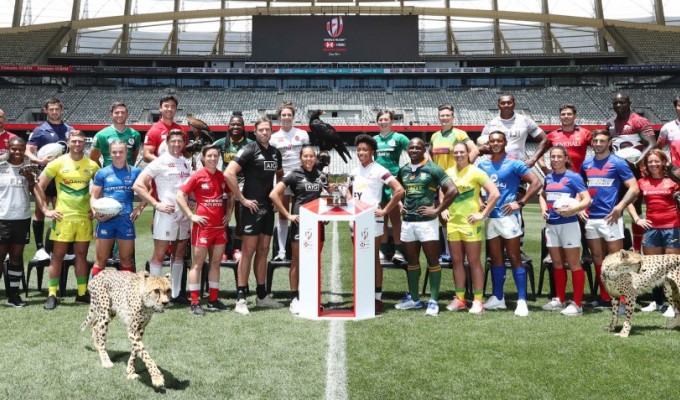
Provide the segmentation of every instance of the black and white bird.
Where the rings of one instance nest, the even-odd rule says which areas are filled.
[[[316,110],[310,115],[309,126],[311,133],[311,138],[312,144],[317,145],[321,152],[328,152],[334,148],[346,164],[351,157],[351,156],[345,145],[333,126],[324,122],[319,117],[325,112],[321,110]]]

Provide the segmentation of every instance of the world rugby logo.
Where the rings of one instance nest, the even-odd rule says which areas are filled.
[[[326,23],[326,28],[328,35],[334,38],[338,37],[342,34],[344,25],[343,24],[343,19],[341,15],[332,19]]]

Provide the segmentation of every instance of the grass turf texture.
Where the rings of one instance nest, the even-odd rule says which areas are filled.
[[[658,313],[636,313],[631,337],[624,340],[602,330],[609,322],[609,311],[586,312],[582,317],[567,318],[556,312],[542,312],[539,307],[549,300],[544,297],[529,303],[531,313],[527,319],[513,316],[516,295],[513,280],[508,272],[508,311],[487,312],[479,316],[445,311],[444,305],[451,299],[453,287],[451,271],[446,269],[443,276],[439,318],[426,318],[423,311],[399,311],[392,308],[406,289],[406,274],[400,270],[385,270],[385,314],[373,320],[345,323],[347,394],[349,398],[618,398],[672,398],[677,394],[672,387],[676,354],[680,345],[678,332],[659,328],[666,320]],[[92,345],[91,333],[77,330],[87,312],[87,306],[73,303],[75,280],[71,274],[66,298],[53,313],[42,309],[47,289],[37,293],[35,278],[29,284],[29,307],[22,309],[0,308],[4,375],[0,383],[0,398],[94,398],[129,399],[148,398],[322,398],[326,390],[326,362],[330,322],[308,321],[291,316],[288,310],[253,310],[247,318],[231,312],[214,314],[201,318],[191,316],[187,308],[170,307],[165,313],[155,315],[146,331],[144,343],[165,376],[167,390],[163,395],[154,391],[143,363],[138,359],[139,382],[125,379],[125,367],[131,346],[122,323],[114,319],[109,330],[108,349],[115,366],[104,370]],[[535,260],[535,274],[538,279],[540,243],[539,233],[544,224],[534,204],[526,207],[527,235],[525,249]],[[347,225],[339,222],[341,275],[345,302],[351,301],[351,250]],[[147,228],[151,213],[145,212],[138,223],[137,262],[142,267],[153,247]],[[329,291],[333,228],[329,224],[324,252],[324,291]],[[280,267],[274,275],[274,296],[279,299],[287,297],[288,270]],[[221,295],[231,307],[235,297],[232,271],[222,270]],[[33,245],[27,246],[26,257],[33,256]]]

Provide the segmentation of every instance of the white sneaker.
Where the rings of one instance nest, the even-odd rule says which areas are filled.
[[[439,307],[436,301],[433,300],[429,300],[425,314],[427,316],[438,316],[439,312]]]
[[[527,304],[525,300],[518,300],[517,302],[517,306],[514,313],[517,316],[523,317],[527,317],[529,314],[529,312]]]
[[[402,264],[406,262],[405,258],[402,254],[402,253],[397,250],[396,252],[395,250],[393,257],[392,256],[392,261],[393,263]]]
[[[668,306],[667,310],[663,313],[663,316],[669,318],[674,318],[675,316],[675,312],[673,307],[672,306]]]
[[[270,294],[261,299],[256,297],[256,306],[259,307],[271,308],[276,309],[284,307],[284,305],[274,300],[271,294]]]
[[[381,251],[379,251],[379,258],[380,262],[386,262],[386,258],[383,252]]]
[[[650,312],[657,311],[658,307],[659,308],[655,302],[654,301],[650,303],[649,304],[649,305],[640,309],[640,311],[645,312]]]
[[[289,309],[292,315],[297,315],[300,313],[299,308],[299,302],[298,298],[294,298],[291,302],[289,306]]]
[[[565,307],[564,303],[560,302],[558,298],[553,298],[550,302],[542,306],[542,309],[546,311],[552,311],[563,310]]]
[[[277,256],[272,260],[275,261],[281,262],[286,260],[286,252],[284,251],[282,252],[278,252]]]
[[[241,299],[237,301],[234,311],[242,315],[247,315],[249,314],[249,310],[247,306],[247,302],[245,299]]]
[[[561,311],[561,314],[567,316],[577,316],[582,315],[583,311],[582,307],[577,306],[574,302],[570,302],[570,303],[565,309]]]
[[[500,300],[495,296],[492,295],[484,304],[484,309],[488,310],[492,310],[507,309],[504,298]]]
[[[474,300],[476,301],[473,301],[472,306],[469,310],[468,312],[472,314],[480,314],[484,312],[484,306],[482,302],[478,300]]]
[[[395,309],[402,310],[416,309],[420,309],[424,307],[421,300],[418,300],[417,302],[412,299],[411,295],[407,293],[402,299],[400,302],[395,305]]]
[[[44,248],[39,248],[41,249],[37,250],[33,258],[33,260],[42,261],[50,259],[50,255],[48,254]]]

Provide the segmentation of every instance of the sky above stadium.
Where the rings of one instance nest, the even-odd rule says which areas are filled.
[[[72,0],[24,0],[24,11],[22,15],[22,24],[38,24],[69,20],[71,15]],[[654,22],[654,0],[603,0],[604,18],[611,19],[645,22]],[[81,18],[96,18],[122,15],[125,0],[81,0]],[[549,0],[550,13],[583,17],[595,17],[592,0]],[[133,2],[133,11],[138,14],[172,11],[174,0],[137,0]],[[541,8],[541,0],[499,0],[499,10],[532,13],[539,12]],[[680,0],[663,0],[667,24],[680,25]],[[219,7],[219,0],[182,0],[182,10],[192,10],[211,9]],[[10,27],[14,8],[14,0],[0,0],[0,27]],[[471,9],[491,9],[491,0],[451,0],[452,7]],[[215,23],[206,21],[205,23],[193,23],[184,28],[188,31],[216,31]],[[437,8],[443,7],[444,1],[405,1],[406,6],[429,7]],[[227,8],[241,8],[257,6],[264,6],[263,2],[228,1]],[[234,30],[247,30],[250,24],[234,22],[230,27]],[[160,25],[138,27],[139,29],[165,31],[167,27]],[[271,6],[299,6],[299,3],[274,2]],[[370,5],[381,6],[393,6],[396,2],[371,2]],[[460,24],[472,26],[481,22],[472,20],[459,20]],[[348,3],[324,3],[322,5],[347,5]]]

